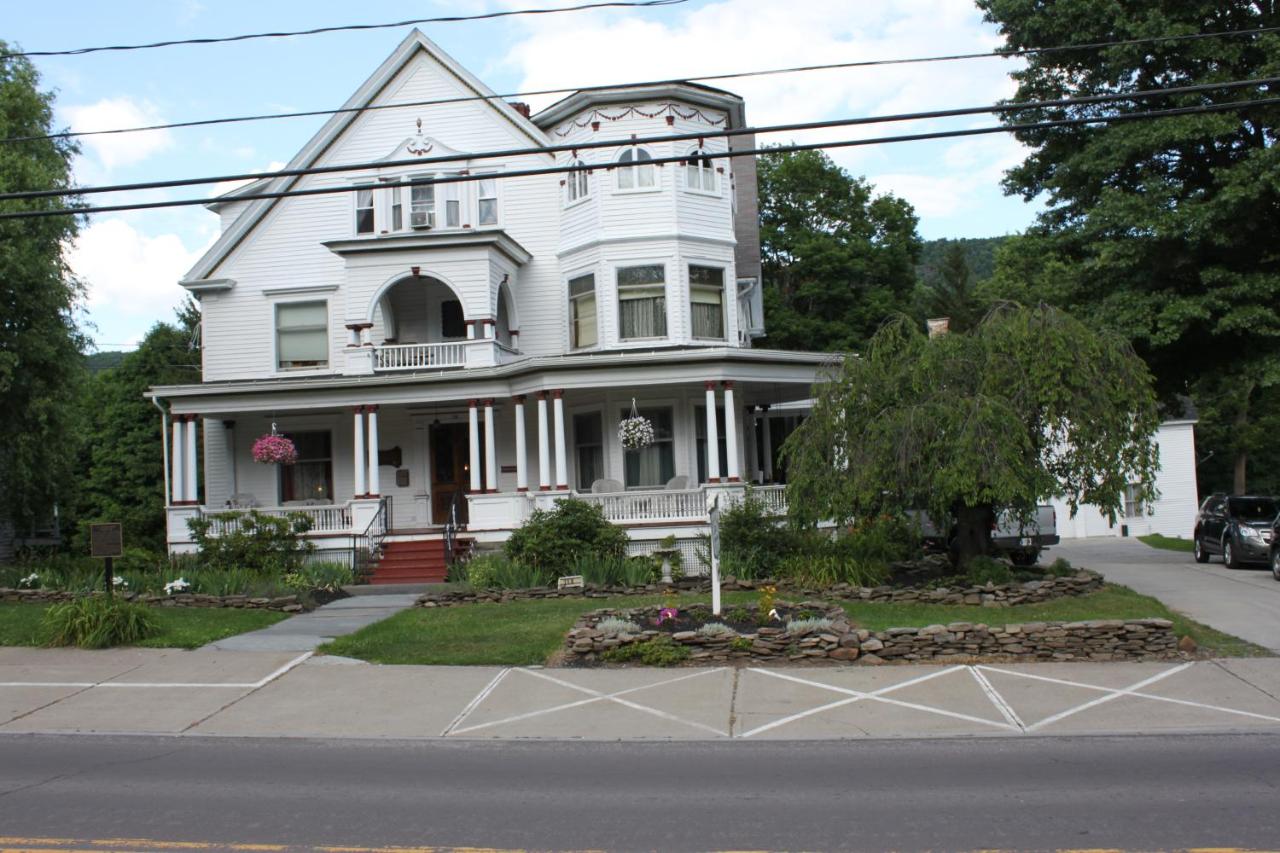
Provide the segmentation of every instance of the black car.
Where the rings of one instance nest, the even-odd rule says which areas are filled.
[[[1273,576],[1277,581],[1280,581],[1280,515],[1278,515],[1272,526],[1271,557],[1271,568]]]
[[[1275,536],[1274,525],[1280,512],[1280,501],[1273,497],[1255,496],[1232,496],[1217,494],[1205,499],[1198,513],[1194,535],[1194,550],[1196,562],[1207,563],[1211,555],[1220,554],[1228,568],[1237,568],[1246,563],[1266,564],[1273,561],[1272,548]]]

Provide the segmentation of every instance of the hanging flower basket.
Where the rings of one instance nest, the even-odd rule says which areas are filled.
[[[290,465],[295,463],[298,457],[295,445],[289,438],[276,434],[270,434],[263,436],[256,440],[252,448],[252,454],[254,461],[264,464],[273,464]]]
[[[625,450],[639,450],[649,446],[655,441],[655,431],[651,422],[638,414],[633,400],[630,416],[622,420],[619,425],[618,431],[620,442]]]

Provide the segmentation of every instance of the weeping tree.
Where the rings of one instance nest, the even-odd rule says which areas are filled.
[[[1024,518],[1031,518],[1037,504],[1053,494],[1065,496],[1073,516],[1080,504],[1096,504],[1114,521],[1122,507],[1125,487],[1136,484],[1141,500],[1153,500],[1157,452],[1152,438],[1160,422],[1151,377],[1145,364],[1119,336],[1096,332],[1054,307],[1005,304],[994,309],[970,332],[929,338],[907,318],[892,319],[875,334],[862,356],[845,358],[816,389],[812,415],[788,438],[781,451],[789,467],[788,501],[796,521],[805,525],[829,518],[846,525],[859,518],[917,508],[927,510],[933,519],[955,521],[953,548],[961,564],[991,551],[991,531],[998,512],[1007,508]]]

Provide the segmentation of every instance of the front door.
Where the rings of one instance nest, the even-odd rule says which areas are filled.
[[[458,495],[458,522],[464,524],[468,521],[468,503],[461,495],[465,495],[470,479],[468,467],[469,443],[467,424],[436,424],[431,428],[430,439],[432,459],[431,474],[431,492],[432,524],[441,525],[448,523],[451,506]]]

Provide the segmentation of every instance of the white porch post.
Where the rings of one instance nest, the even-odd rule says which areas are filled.
[[[524,407],[525,396],[518,395],[513,398],[513,409],[515,424],[515,440],[517,492],[528,492],[528,487],[526,431]]]
[[[732,381],[723,381],[727,463],[727,472],[728,481],[732,483],[741,482],[741,478],[738,451],[738,438],[736,426],[736,410],[734,390]]]
[[[366,475],[366,461],[364,427],[364,406],[358,406],[354,408],[353,427],[354,435],[353,466],[353,498],[359,499],[367,494]]]
[[[548,423],[547,392],[539,390],[537,397],[538,430],[539,452],[539,490],[548,491],[551,487],[550,458],[550,440]]]
[[[715,387],[716,383],[708,380],[705,384],[706,434],[706,463],[707,479],[709,483],[720,483],[720,476],[718,446],[718,424]]]
[[[469,437],[470,491],[477,494],[482,490],[481,479],[481,462],[478,411],[477,410],[478,401],[473,399],[468,401],[469,413]]]
[[[172,503],[182,503],[185,499],[183,452],[184,444],[184,423],[182,415],[174,415],[172,421],[172,438],[170,451],[171,481],[172,492],[171,497]]]
[[[494,399],[485,399],[484,404],[485,432],[485,488],[487,493],[496,493],[498,489],[498,469],[496,451],[496,426],[493,413]]]
[[[771,483],[773,479],[772,447],[771,430],[768,404],[760,407],[762,412],[763,477],[764,483]]]
[[[555,466],[556,486],[557,490],[568,490],[568,483],[566,457],[566,446],[565,423],[563,401],[563,390],[557,389],[552,392],[553,398],[555,434]]]
[[[368,491],[370,497],[380,496],[380,488],[378,422],[378,407],[374,405],[366,407],[368,415],[368,438],[367,443],[368,465]]]
[[[476,324],[476,320],[466,320],[464,323],[467,339],[472,340],[477,339]]]
[[[186,420],[186,435],[185,474],[184,482],[185,490],[185,500],[194,503],[198,501],[197,457],[197,415],[187,415]]]

